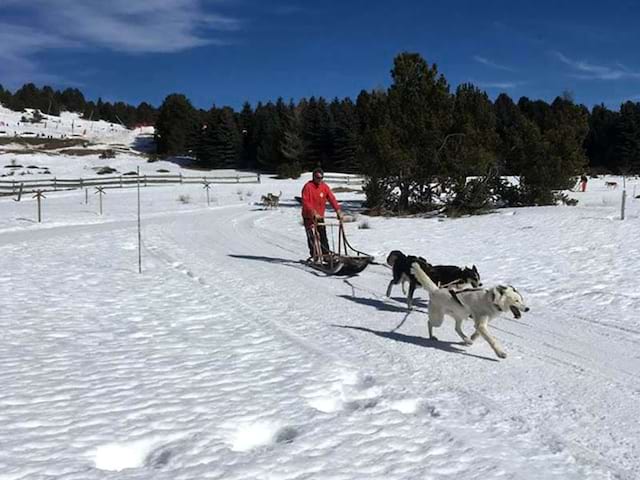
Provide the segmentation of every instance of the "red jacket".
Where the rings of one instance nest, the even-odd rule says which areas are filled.
[[[336,212],[340,211],[340,207],[336,199],[329,186],[323,182],[317,185],[311,180],[306,183],[302,190],[302,215],[306,223],[310,222],[313,218],[314,213],[324,218],[326,202],[328,201]]]

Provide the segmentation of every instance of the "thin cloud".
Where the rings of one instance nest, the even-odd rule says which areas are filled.
[[[511,67],[504,65],[499,64],[479,55],[476,55],[472,58],[477,62],[495,69],[512,72],[516,70]]]
[[[304,12],[305,10],[304,8],[296,5],[281,5],[276,7],[273,11],[276,15],[283,16],[292,15]]]
[[[492,82],[479,82],[471,80],[472,84],[480,88],[489,89],[497,89],[508,90],[513,89],[517,87],[523,83],[521,82],[509,82],[505,81],[501,82],[502,81]]]
[[[47,83],[52,84],[64,82],[63,78],[59,76],[41,72],[36,62],[30,56],[44,49],[59,48],[73,48],[75,43],[33,28],[13,25],[0,22],[0,61],[3,73],[0,81],[6,86],[13,88],[18,86],[26,81],[38,83]]]
[[[122,52],[145,53],[169,53],[210,44],[219,44],[223,41],[213,35],[240,29],[240,23],[237,19],[205,11],[202,0],[110,0],[106,2],[102,0],[58,0],[53,8],[48,0],[35,0],[29,3],[29,8],[46,34],[58,36],[63,39],[83,42],[89,46],[109,49]]]
[[[71,49],[83,50],[100,49],[136,54],[153,53],[173,53],[207,45],[226,45],[233,43],[230,33],[241,29],[242,25],[239,19],[208,11],[204,7],[204,0],[69,0],[32,0],[28,2],[13,0],[4,0],[3,7],[14,16],[12,23],[0,22],[0,59],[4,61],[5,72],[0,80],[7,82],[9,71],[12,78],[21,77],[31,80],[38,71],[38,66],[34,58],[40,53],[52,50]]]
[[[580,60],[574,60],[569,58],[560,52],[552,52],[556,58],[579,73],[570,74],[572,77],[580,79],[591,80],[613,80],[636,79],[640,79],[640,73],[631,71],[623,65],[617,62],[614,66],[598,65]]]

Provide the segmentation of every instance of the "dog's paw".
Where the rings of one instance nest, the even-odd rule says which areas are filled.
[[[506,352],[500,351],[499,351],[495,353],[499,358],[503,359],[507,358],[507,356]]]
[[[474,343],[473,339],[469,338],[465,338],[464,341],[465,345],[472,345]]]
[[[429,337],[429,340],[436,341],[438,341],[438,338],[437,337],[432,335],[432,336]]]

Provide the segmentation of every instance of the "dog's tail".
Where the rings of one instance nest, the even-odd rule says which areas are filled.
[[[427,274],[423,271],[418,262],[413,262],[411,266],[411,273],[415,276],[418,281],[424,288],[430,292],[434,292],[438,291],[439,287],[431,280]]]

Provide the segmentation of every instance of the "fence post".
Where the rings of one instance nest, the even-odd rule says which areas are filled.
[[[57,180],[55,176],[53,180],[54,191],[58,190],[57,189]]]
[[[260,184],[261,184],[261,177],[259,171],[257,174],[257,183]]]
[[[41,190],[36,190],[36,194],[31,198],[36,198],[37,200],[38,221],[39,224],[41,221],[41,200],[42,198],[46,198],[43,194]]]
[[[240,178],[238,174],[236,177],[236,183],[239,183],[240,182]]]
[[[206,191],[207,205],[210,206],[210,199],[209,195],[210,185],[209,183],[205,181],[203,187]]]
[[[95,194],[99,194],[99,208],[100,214],[101,216],[103,212],[102,207],[102,196],[107,193],[104,191],[104,187],[99,186],[95,188],[97,189],[96,190]]]
[[[13,196],[16,192],[16,181],[14,180],[12,180],[12,194]]]
[[[179,174],[180,178],[180,182],[181,184],[183,183],[183,179],[181,171]]]
[[[137,216],[138,238],[138,257],[139,273],[142,274],[142,268],[141,239],[141,212],[140,189],[140,178],[139,174],[140,172],[140,168],[138,165],[137,170]]]
[[[16,200],[15,198],[14,201],[20,202],[22,193],[23,191],[24,183],[20,183],[20,188],[18,192],[18,196]]]
[[[145,173],[144,177],[145,187],[147,187],[147,176]]]

